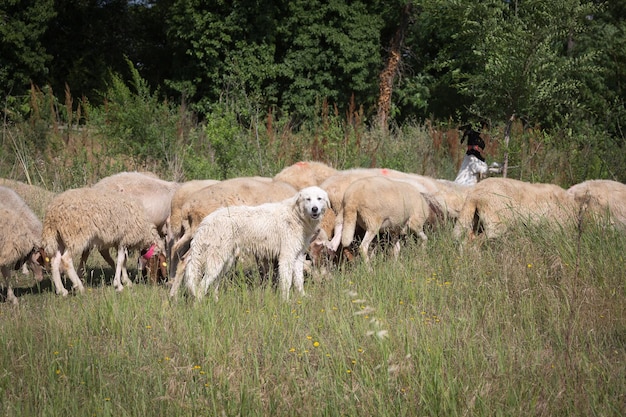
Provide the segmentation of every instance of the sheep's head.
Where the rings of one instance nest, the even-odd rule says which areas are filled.
[[[43,273],[44,269],[49,269],[50,263],[50,258],[46,256],[46,255],[43,249],[34,247],[29,254],[20,260],[15,264],[15,270],[22,268],[26,264],[33,274],[37,282],[41,282],[44,278]]]

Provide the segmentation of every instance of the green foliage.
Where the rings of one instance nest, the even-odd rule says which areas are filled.
[[[137,70],[128,62],[131,69],[133,91],[128,87],[118,74],[112,74],[111,78],[112,82],[105,95],[107,101],[105,106],[101,109],[97,108],[92,110],[98,128],[106,140],[107,150],[111,156],[125,155],[134,160],[137,165],[144,165],[148,161],[157,161],[166,166],[173,159],[176,152],[177,134],[180,119],[179,114],[174,106],[160,100],[157,92],[152,93],[146,81],[141,78]]]
[[[31,82],[43,82],[47,76],[47,66],[52,58],[41,42],[46,29],[47,22],[55,16],[54,1],[50,0],[33,2],[18,0],[5,0],[0,5],[0,58],[0,86],[3,97],[10,94],[22,95],[28,88]]]

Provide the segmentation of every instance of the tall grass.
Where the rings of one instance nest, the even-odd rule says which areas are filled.
[[[433,232],[425,248],[408,242],[397,261],[382,252],[373,258],[371,271],[357,260],[306,282],[307,295],[283,302],[272,286],[253,282],[236,272],[220,291],[220,299],[194,303],[182,298],[170,302],[166,289],[139,283],[119,294],[109,285],[91,286],[85,294],[61,298],[48,291],[20,296],[20,306],[0,304],[3,337],[0,341],[0,382],[1,414],[9,416],[282,415],[374,415],[378,416],[421,415],[439,416],[512,415],[623,415],[626,411],[626,282],[623,268],[626,238],[622,233],[588,223],[580,230],[551,231],[523,228],[496,242],[472,243],[460,253],[448,226]]]

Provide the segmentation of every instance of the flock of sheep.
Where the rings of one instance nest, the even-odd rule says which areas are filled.
[[[40,282],[49,271],[57,295],[69,294],[61,278],[64,273],[71,282],[74,291],[83,292],[86,263],[91,249],[97,249],[115,272],[113,284],[118,292],[131,285],[126,266],[129,250],[141,250],[139,269],[147,268],[152,278],[159,272],[169,286],[170,297],[176,297],[183,283],[190,294],[203,298],[212,282],[217,292],[217,281],[240,256],[253,255],[261,267],[278,260],[281,295],[287,299],[292,282],[302,294],[302,271],[306,254],[315,266],[322,256],[339,253],[353,244],[357,231],[361,231],[359,253],[367,263],[374,238],[384,231],[390,235],[394,254],[399,252],[402,236],[410,233],[427,242],[425,225],[442,221],[454,222],[454,236],[463,241],[481,232],[487,238],[502,236],[513,221],[533,222],[545,219],[554,224],[575,221],[582,209],[598,215],[607,215],[614,226],[626,226],[626,185],[611,180],[590,180],[567,189],[551,184],[541,184],[496,177],[481,179],[490,169],[469,148],[457,180],[451,181],[381,168],[337,170],[321,162],[307,161],[288,166],[272,178],[250,177],[223,180],[199,180],[180,183],[165,181],[150,173],[124,172],[105,178],[93,185],[56,194],[12,180],[0,179],[0,266],[7,292],[7,301],[18,303],[10,285],[13,269],[31,273]],[[75,259],[80,259],[78,271],[74,266]],[[116,249],[115,259],[108,252]]]

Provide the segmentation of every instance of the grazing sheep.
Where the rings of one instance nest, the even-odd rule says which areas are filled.
[[[42,231],[42,224],[40,220],[23,198],[15,191],[9,187],[0,186],[0,207],[7,209],[11,211],[21,218],[20,227],[25,226],[28,230],[20,230],[16,233],[37,237],[37,244],[35,249],[25,261],[23,264],[23,272],[28,274],[28,268],[30,268],[39,282],[43,279],[43,269],[41,265],[45,262],[39,250],[41,246],[39,242]],[[0,229],[9,238],[11,238],[11,233],[7,232],[11,229]],[[15,244],[20,247],[20,242]],[[17,230],[17,226],[12,229]],[[7,247],[7,251],[12,250]]]
[[[160,179],[156,174],[149,172],[123,172],[103,178],[91,187],[121,193],[140,202],[144,208],[148,218],[155,226],[162,237],[168,236],[169,230],[172,197],[181,185],[176,182],[171,182]],[[115,268],[115,264],[109,253],[109,249],[101,249],[100,253],[108,264]],[[147,259],[139,256],[138,265],[142,274],[149,263]],[[83,265],[89,253],[88,250],[81,260],[81,266],[79,270],[83,271]],[[155,260],[159,265],[161,261]]]
[[[452,181],[442,179],[437,181],[438,190],[433,193],[429,193],[429,196],[437,202],[446,219],[453,221],[457,220],[459,216],[467,195],[473,186],[462,185]]]
[[[165,235],[165,227],[171,211],[171,203],[173,195],[180,186],[179,183],[162,180],[152,173],[130,172],[122,172],[117,174],[106,177],[102,179],[92,186],[92,188],[112,191],[121,193],[126,196],[138,200],[144,208],[148,219],[152,222],[162,235]]]
[[[301,161],[285,168],[273,177],[274,180],[288,183],[295,187],[298,190],[311,186],[318,186],[329,177],[336,174],[337,170],[321,162],[309,161]]]
[[[342,247],[347,247],[352,243],[357,224],[366,231],[360,246],[360,251],[365,261],[369,263],[369,247],[373,240],[382,232],[389,232],[394,249],[394,257],[398,256],[400,249],[400,235],[406,235],[409,230],[415,233],[424,242],[428,241],[423,227],[432,214],[429,203],[419,189],[409,182],[393,180],[383,177],[372,177],[356,180],[346,189],[343,199],[343,227],[341,241]]]
[[[170,262],[170,280],[172,284],[170,291],[170,296],[175,296],[182,280],[184,270],[178,264],[188,250],[191,239],[199,225],[206,216],[220,208],[234,206],[256,206],[264,203],[281,201],[296,194],[297,190],[289,184],[255,177],[241,177],[227,180],[202,189],[193,194],[183,205],[181,210],[182,226],[181,230],[178,234],[174,231],[175,242],[172,246]]]
[[[530,224],[545,219],[555,224],[564,225],[573,220],[576,210],[576,204],[573,198],[563,188],[553,184],[531,183],[505,178],[488,178],[471,187],[468,193],[454,230],[455,238],[461,238],[465,233],[471,238],[482,229],[484,236],[488,239],[496,238],[504,234],[513,223],[519,223]]]
[[[51,257],[52,280],[55,286],[56,293],[64,296],[68,294],[61,281],[61,266],[67,274],[78,292],[84,292],[84,287],[73,266],[73,257],[81,254],[94,246],[100,249],[117,248],[116,270],[113,284],[117,291],[123,290],[123,284],[132,285],[126,270],[127,250],[131,248],[142,249],[154,245],[162,252],[163,246],[154,224],[148,220],[144,208],[137,200],[130,198],[119,192],[93,188],[80,188],[66,191],[56,196],[49,205],[44,219],[42,237],[44,249]]]
[[[211,186],[220,182],[219,180],[206,179],[208,180],[193,180],[182,183],[172,197],[171,202],[170,218],[168,230],[167,244],[168,250],[168,258],[170,257],[171,251],[171,247],[174,243],[175,236],[182,236],[182,206],[193,194],[202,189]]]
[[[50,201],[53,199],[56,194],[41,187],[27,184],[22,182],[8,179],[0,178],[0,185],[11,189],[17,193],[37,216],[41,221],[45,214],[45,210]]]
[[[567,191],[579,204],[586,204],[588,209],[594,215],[599,217],[606,216],[611,224],[622,229],[626,229],[626,185],[620,182],[609,180],[588,180],[570,187]]]
[[[278,258],[280,288],[283,299],[288,299],[292,282],[299,294],[304,294],[303,275],[305,252],[329,204],[327,193],[318,186],[304,188],[292,197],[277,203],[268,203],[256,206],[245,206],[225,207],[214,212],[203,219],[192,240],[188,257],[185,261],[185,283],[192,296],[199,300],[205,295],[211,284],[215,282],[215,295],[216,299],[220,279],[242,253],[252,253],[258,257],[270,259]]]
[[[33,233],[27,219],[24,218],[23,213],[0,206],[0,228],[3,232],[0,235],[0,270],[4,279],[4,284],[7,289],[7,300],[14,304],[18,303],[17,298],[14,293],[11,286],[11,269],[19,269],[19,264],[27,260],[32,259],[33,254],[40,254],[36,250],[39,246],[39,242],[40,236]],[[35,274],[36,280],[40,281],[44,278],[39,268],[39,274]]]
[[[336,174],[329,177],[320,184],[320,188],[324,189],[328,194],[331,207],[335,215],[335,223],[332,235],[332,239],[328,242],[328,248],[333,252],[337,252],[340,244],[343,225],[343,208],[342,204],[345,191],[351,183],[358,179],[376,176],[391,176],[389,175],[403,176],[402,172],[387,169],[375,168],[370,169],[366,168],[356,168],[340,171]]]

